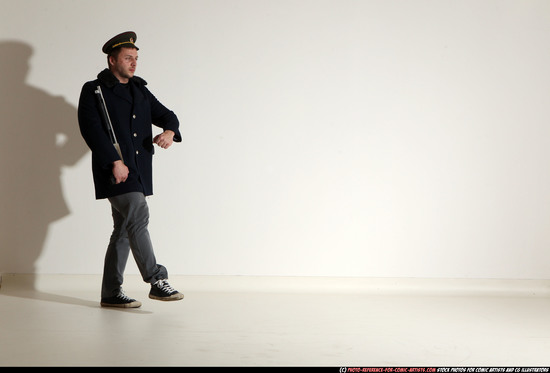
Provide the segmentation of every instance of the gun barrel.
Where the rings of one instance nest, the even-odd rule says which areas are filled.
[[[102,93],[101,86],[97,86],[95,92],[98,97],[100,104],[102,116],[106,126],[112,143],[120,157],[122,161],[123,159],[122,154],[117,140],[108,111],[106,105],[104,98]]]

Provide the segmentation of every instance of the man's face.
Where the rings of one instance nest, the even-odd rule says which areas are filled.
[[[135,48],[125,48],[123,47],[118,55],[116,59],[114,57],[110,57],[111,70],[121,83],[127,83],[129,79],[133,77],[137,67],[138,53]]]

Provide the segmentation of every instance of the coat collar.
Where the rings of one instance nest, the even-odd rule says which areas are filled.
[[[113,88],[116,85],[120,83],[118,79],[116,78],[110,70],[106,68],[97,75],[98,79],[109,88]],[[139,86],[142,86],[147,85],[147,82],[143,79],[137,76],[135,76],[129,80],[133,81],[132,82]]]
[[[142,89],[147,83],[145,80],[137,76],[135,76],[130,79],[130,83],[134,98],[130,95],[127,89],[123,88],[119,81],[112,73],[109,69],[105,69],[98,74],[98,80],[102,83],[108,88],[112,90],[116,95],[126,100],[131,103],[135,100],[135,102],[139,102],[143,100],[144,96],[143,97]]]

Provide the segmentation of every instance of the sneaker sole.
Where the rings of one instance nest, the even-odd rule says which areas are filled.
[[[184,295],[180,293],[179,293],[166,297],[161,297],[149,294],[149,298],[151,299],[163,301],[173,301],[182,300],[184,297]]]
[[[138,308],[142,306],[141,302],[137,301],[135,302],[118,304],[114,304],[101,302],[100,305],[103,307],[125,308]]]

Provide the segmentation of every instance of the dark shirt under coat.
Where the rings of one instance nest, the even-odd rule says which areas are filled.
[[[121,84],[110,70],[106,69],[98,74],[98,79],[85,83],[81,92],[78,109],[78,120],[81,133],[92,153],[92,168],[96,199],[101,199],[131,192],[142,192],[146,195],[153,195],[152,168],[152,157],[154,153],[152,124],[165,130],[171,130],[175,133],[174,142],[181,142],[181,135],[179,131],[179,122],[175,114],[160,103],[148,89],[144,80],[136,76],[130,79],[128,84]],[[117,185],[112,182],[112,164],[120,158],[110,139],[107,129],[101,118],[99,102],[95,92],[98,85],[101,87],[108,111],[121,151],[125,165],[129,168],[128,180]]]

